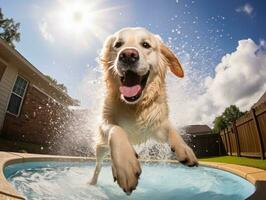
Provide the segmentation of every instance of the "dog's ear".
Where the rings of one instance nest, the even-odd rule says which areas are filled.
[[[161,52],[164,56],[166,60],[168,66],[173,74],[174,74],[178,77],[184,77],[184,72],[181,65],[179,61],[173,52],[164,44],[162,43],[164,42],[160,42],[160,50]]]
[[[116,38],[112,35],[110,35],[105,39],[103,47],[104,46],[106,48],[111,48],[113,43],[115,39]]]
[[[115,39],[114,36],[110,35],[112,36],[108,36],[106,40],[104,42],[103,47],[100,54],[100,61],[103,65],[104,64],[108,65],[108,63],[110,59],[110,52],[112,48],[113,43]]]

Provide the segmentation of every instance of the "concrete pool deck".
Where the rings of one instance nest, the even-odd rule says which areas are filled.
[[[0,200],[12,200],[25,199],[6,179],[3,171],[5,167],[11,164],[27,162],[34,161],[64,161],[79,162],[83,162],[96,159],[92,157],[81,157],[59,156],[48,155],[32,154],[25,153],[5,152],[0,152],[0,168],[1,166],[0,175]],[[247,199],[254,200],[261,200],[266,199],[266,170],[251,167],[243,166],[232,164],[221,163],[209,162],[200,162],[200,165],[205,166],[211,167],[219,169],[230,172],[244,178],[256,186],[256,190],[254,194]],[[164,161],[163,162],[177,163],[177,161]],[[142,161],[145,162],[159,162],[153,160],[151,161]]]

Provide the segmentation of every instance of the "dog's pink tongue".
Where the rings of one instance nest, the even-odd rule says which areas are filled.
[[[135,85],[130,87],[128,86],[121,86],[119,89],[122,95],[126,97],[131,97],[135,96],[140,92],[141,88],[141,86],[139,85]]]

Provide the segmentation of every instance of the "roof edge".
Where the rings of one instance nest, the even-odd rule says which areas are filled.
[[[73,98],[72,97],[57,86],[51,81],[47,78],[45,74],[44,74],[39,70],[24,57],[17,49],[13,48],[5,41],[1,38],[0,39],[0,44],[1,44],[11,53],[27,65],[32,71],[38,75],[52,87],[54,88],[68,99],[74,104],[75,103],[75,99]]]

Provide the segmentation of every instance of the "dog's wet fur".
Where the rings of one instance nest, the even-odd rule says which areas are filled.
[[[110,149],[112,164],[112,171],[114,179],[126,194],[130,194],[136,189],[141,172],[140,162],[138,161],[138,157],[132,145],[143,143],[149,139],[153,138],[161,142],[167,142],[175,153],[178,161],[187,166],[197,166],[198,162],[192,150],[183,140],[176,130],[171,124],[168,118],[168,108],[165,84],[165,77],[168,68],[173,74],[180,78],[184,76],[183,70],[177,58],[171,50],[166,46],[158,35],[155,35],[143,28],[124,28],[107,38],[104,44],[101,54],[101,65],[103,69],[106,90],[104,103],[102,111],[102,122],[99,128],[99,136],[96,147],[96,167],[90,183],[94,185],[97,181],[101,169],[103,158]],[[175,94],[178,95],[178,90]]]

